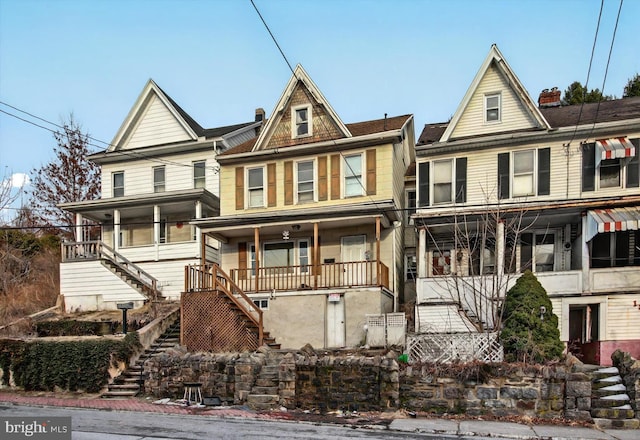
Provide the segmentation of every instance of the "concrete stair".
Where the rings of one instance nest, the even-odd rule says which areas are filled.
[[[596,426],[602,429],[618,428],[621,429],[638,429],[640,426],[640,420],[634,418],[635,413],[630,404],[630,399],[617,367],[608,367],[595,370],[592,374],[592,384],[591,415]]]
[[[146,350],[140,356],[133,365],[129,365],[127,369],[110,384],[108,386],[107,391],[101,395],[102,398],[119,399],[135,397],[140,392],[141,388],[144,384],[144,370],[143,366],[146,360],[159,354],[170,348],[174,347],[180,343],[180,318],[179,315],[175,322]]]
[[[283,355],[275,351],[269,350],[266,354],[266,363],[262,367],[260,372],[250,393],[247,397],[247,406],[254,410],[267,410],[279,408],[279,365]]]

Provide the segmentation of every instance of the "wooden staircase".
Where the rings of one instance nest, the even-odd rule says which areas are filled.
[[[155,286],[155,283],[150,283],[146,281],[137,273],[129,269],[125,266],[110,259],[102,258],[101,261],[102,265],[104,266],[149,300],[159,300],[164,299]]]
[[[144,364],[148,359],[158,355],[170,348],[174,347],[180,343],[180,317],[178,316],[174,323],[146,350],[140,356],[133,365],[129,365],[128,368],[109,385],[107,391],[101,395],[102,398],[121,399],[134,397],[140,392],[145,380],[144,373]]]
[[[614,428],[631,429],[638,429],[640,426],[640,420],[634,418],[636,414],[630,404],[630,399],[617,367],[607,367],[598,369],[592,373],[592,386],[591,415],[597,427],[604,429]]]

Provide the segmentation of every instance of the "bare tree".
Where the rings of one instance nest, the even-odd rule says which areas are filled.
[[[82,132],[79,124],[70,116],[68,122],[63,124],[63,130],[54,134],[57,145],[54,149],[55,159],[38,169],[33,170],[32,188],[30,192],[30,202],[32,218],[43,226],[55,227],[64,236],[72,236],[74,220],[73,214],[60,209],[56,205],[62,203],[94,199],[100,196],[100,178],[99,167],[94,163],[88,160],[89,150],[89,135]]]

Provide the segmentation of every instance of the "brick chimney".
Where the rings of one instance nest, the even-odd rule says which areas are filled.
[[[545,89],[540,93],[538,101],[539,108],[556,107],[561,105],[561,93],[556,86],[551,89]]]

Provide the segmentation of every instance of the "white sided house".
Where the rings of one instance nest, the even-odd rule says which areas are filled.
[[[262,113],[257,112],[256,121],[232,126],[204,129],[159,88],[153,80],[149,80],[106,152],[93,154],[90,159],[101,166],[102,194],[101,199],[61,204],[61,208],[74,213],[76,217],[75,241],[63,243],[60,270],[60,290],[67,311],[106,309],[115,309],[117,303],[133,301],[137,307],[148,300],[159,298],[178,299],[184,288],[184,268],[187,264],[218,261],[218,243],[210,239],[203,241],[197,227],[189,225],[191,219],[216,216],[219,212],[219,184],[217,154],[256,136],[256,131],[262,123]],[[97,224],[100,228],[100,240],[89,241],[87,224]]]
[[[494,330],[501,297],[524,270],[531,269],[550,296],[554,310],[533,311],[542,318],[552,312],[559,317],[560,334],[568,349],[588,362],[611,364],[610,354],[618,348],[640,357],[640,185],[640,97],[571,106],[561,106],[559,89],[543,90],[536,105],[494,44],[450,122],[426,125],[417,143],[417,210],[414,220],[418,233],[416,330],[423,333],[484,332]]]

